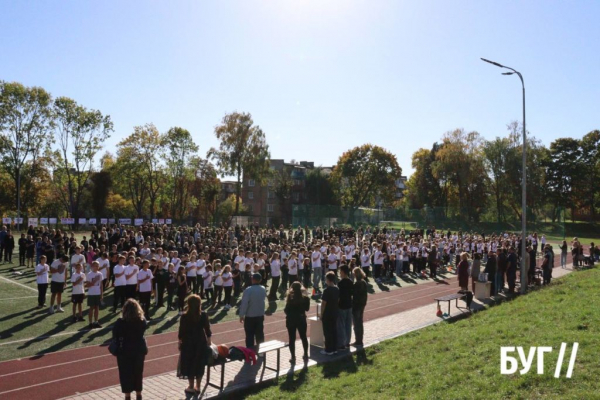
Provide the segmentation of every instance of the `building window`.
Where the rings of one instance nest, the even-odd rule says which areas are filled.
[[[267,211],[270,212],[274,212],[274,205],[272,204],[268,204],[267,207]]]
[[[269,199],[273,199],[275,196],[274,197],[274,192],[270,190],[268,192],[268,197]]]
[[[246,205],[245,206],[247,209],[247,211],[252,212],[253,212],[253,205],[251,204]]]
[[[302,184],[301,180],[295,179],[294,181],[294,185],[299,186]]]
[[[300,199],[300,193],[298,192],[297,192],[293,193],[294,202],[295,201],[299,201]]]
[[[253,198],[254,200],[254,193],[252,192],[248,192],[248,199],[252,200]]]
[[[249,179],[248,184],[249,187],[254,187],[255,185],[255,180],[253,179]]]
[[[267,183],[269,187],[273,186],[273,181],[270,179],[268,179]]]

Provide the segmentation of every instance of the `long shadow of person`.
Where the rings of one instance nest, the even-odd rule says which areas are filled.
[[[278,306],[278,303],[276,302],[269,302],[269,305],[266,311],[265,312],[266,315],[270,315],[274,314],[277,310]]]
[[[358,349],[355,354],[356,354],[356,365],[360,366],[361,365],[371,365],[373,364],[373,360],[368,358],[366,354],[366,352],[363,347],[363,349]]]
[[[308,367],[307,363],[305,363],[302,369],[298,373],[294,373],[294,371],[292,368],[287,375],[285,380],[280,386],[280,390],[288,392],[294,392],[301,386],[305,383],[307,377]]]
[[[358,370],[357,365],[351,354],[345,357],[338,360],[334,360],[337,362],[328,362],[324,364],[322,370],[324,379],[333,378],[338,378],[341,372],[352,373],[356,373]]]

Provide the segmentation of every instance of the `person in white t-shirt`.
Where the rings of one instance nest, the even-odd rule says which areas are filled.
[[[376,282],[380,282],[381,280],[381,272],[383,264],[384,258],[383,252],[381,250],[381,246],[377,245],[379,244],[374,243],[373,246],[374,255],[373,259],[374,269],[374,273]]]
[[[86,280],[86,276],[83,270],[83,266],[79,263],[75,265],[75,270],[71,276],[72,288],[71,303],[72,301],[72,318],[73,322],[85,321],[82,315],[82,305],[85,295],[84,285]]]
[[[136,296],[137,288],[138,284],[137,279],[137,275],[139,271],[139,266],[135,262],[135,257],[131,256],[128,258],[129,264],[125,268],[126,285],[126,289],[125,293],[126,299],[134,298],[135,300]]]
[[[43,254],[40,258],[40,263],[35,267],[36,279],[38,291],[38,309],[45,307],[45,299],[49,281],[48,276],[50,269],[46,262],[47,258]]]
[[[215,291],[214,300],[212,306],[217,307],[221,305],[222,300],[223,288],[222,269],[221,264],[215,262],[214,271],[214,285]]]
[[[64,312],[61,306],[62,298],[62,294],[66,286],[68,258],[67,256],[62,256],[61,258],[56,260],[50,265],[51,279],[51,296],[49,313],[52,314],[55,312]],[[54,308],[55,300],[57,307],[56,311]],[[81,263],[85,263],[85,259],[84,261]]]
[[[203,278],[204,292],[207,300],[207,304],[211,305],[211,301],[214,302],[213,276],[214,276],[211,265],[208,265],[205,267],[205,271],[202,276]]]
[[[231,303],[232,299],[231,295],[233,287],[233,277],[231,271],[231,266],[226,265],[223,270],[221,276],[223,283],[223,289],[225,294],[224,302],[225,304],[224,309],[228,311],[231,307]]]
[[[89,329],[98,328],[102,328],[98,321],[99,309],[103,294],[103,287],[102,283],[103,275],[98,271],[99,265],[98,261],[94,261],[91,266],[91,271],[87,274],[85,286],[88,288],[88,295],[87,304],[89,308]]]
[[[277,301],[277,292],[279,285],[281,273],[280,266],[279,254],[276,252],[274,252],[270,261],[271,275],[272,281],[270,291],[268,297],[270,301]]]
[[[125,263],[126,257],[122,255],[118,257],[118,261],[113,269],[114,283],[114,292],[113,309],[113,313],[117,313],[117,307],[120,303],[121,308],[124,305],[126,297],[126,290]]]
[[[298,264],[299,264],[296,251],[292,251],[292,252],[289,257],[287,262],[288,270],[289,282],[291,288],[291,284],[299,280],[298,277]]]
[[[196,257],[192,254],[190,261],[185,264],[186,274],[189,287],[193,294],[198,294],[197,268]]]
[[[75,269],[74,268],[77,263],[81,263],[83,265],[87,265],[85,257],[82,253],[81,255],[81,250],[82,250],[80,246],[76,246],[78,247],[75,247],[75,254],[71,255],[70,268],[71,273],[73,273]]]
[[[143,260],[142,265],[142,269],[138,272],[137,276],[137,280],[139,287],[139,294],[140,304],[144,311],[145,319],[150,322],[149,312],[149,308],[151,300],[152,286],[152,282],[153,276],[152,272],[149,268],[149,260]]]
[[[371,258],[371,254],[369,250],[368,246],[364,245],[363,251],[360,257],[360,259],[361,267],[365,275],[365,282],[368,282],[368,277],[370,274]]]
[[[311,255],[311,262],[313,273],[313,287],[316,291],[321,292],[319,285],[321,283],[322,277],[321,252],[319,251],[319,247],[315,244],[314,249]]]

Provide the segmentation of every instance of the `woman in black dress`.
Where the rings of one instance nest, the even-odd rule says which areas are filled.
[[[135,391],[137,400],[142,400],[142,388],[144,361],[148,351],[144,335],[147,326],[147,322],[144,318],[144,313],[139,303],[135,299],[130,299],[125,302],[122,312],[122,317],[117,320],[113,329],[113,338],[119,339],[123,338],[122,350],[118,353],[117,358],[119,373],[119,377],[122,391],[125,395],[125,399],[131,399],[131,392]]]
[[[302,342],[304,351],[304,360],[308,361],[308,342],[306,334],[307,328],[306,313],[310,307],[310,300],[306,291],[300,282],[293,282],[288,292],[284,312],[286,315],[286,325],[289,337],[289,345],[291,356],[290,364],[295,364],[295,350],[296,332],[297,330]]]
[[[211,331],[208,316],[201,308],[201,298],[197,295],[190,295],[187,299],[187,308],[185,314],[182,316],[179,329],[179,342],[180,356],[178,364],[177,376],[182,379],[188,379],[189,385],[184,392],[198,395],[200,392],[200,382],[203,376],[210,345],[211,343]],[[196,380],[196,386],[193,384]]]

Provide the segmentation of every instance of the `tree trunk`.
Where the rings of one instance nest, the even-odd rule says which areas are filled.
[[[239,212],[239,199],[241,195],[241,166],[238,166],[237,171],[237,178],[236,193],[235,212],[235,216],[237,216]]]

